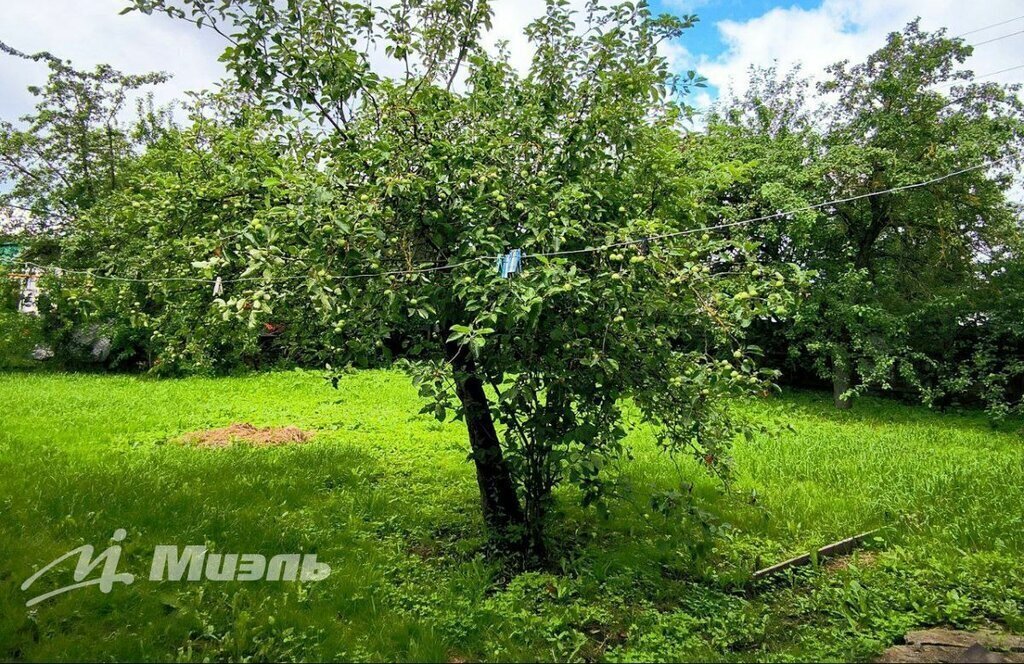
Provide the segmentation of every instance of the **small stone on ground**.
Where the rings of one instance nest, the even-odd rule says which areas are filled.
[[[996,663],[1024,663],[1024,637],[991,631],[981,631],[973,632],[944,629],[932,629],[910,632],[905,637],[905,645],[892,646],[876,661],[887,664],[904,663],[965,663],[969,662]]]

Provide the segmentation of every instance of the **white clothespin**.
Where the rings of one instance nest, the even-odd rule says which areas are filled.
[[[223,293],[223,286],[221,277],[217,276],[214,283],[213,290],[213,296],[216,297]]]

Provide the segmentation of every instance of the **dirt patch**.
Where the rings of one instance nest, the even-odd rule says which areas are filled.
[[[283,427],[267,427],[259,428],[247,423],[240,423],[221,428],[192,432],[181,437],[181,442],[202,447],[217,448],[224,447],[237,442],[242,442],[258,446],[273,446],[304,443],[312,439],[313,432],[303,430],[293,426]]]
[[[408,553],[416,556],[423,560],[427,560],[437,558],[441,552],[440,547],[432,544],[420,543],[416,543],[408,547]]]
[[[827,560],[824,564],[824,568],[830,572],[836,572],[846,569],[852,565],[859,567],[869,567],[874,565],[879,557],[879,553],[875,551],[862,551],[849,556],[840,557]]]

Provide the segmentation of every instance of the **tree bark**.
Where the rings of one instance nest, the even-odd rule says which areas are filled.
[[[837,409],[844,410],[850,409],[852,405],[851,400],[843,396],[845,392],[849,390],[851,386],[851,371],[848,354],[844,353],[837,353],[833,360],[833,388],[834,404]]]
[[[488,528],[511,550],[522,551],[525,545],[525,520],[508,465],[504,458],[482,382],[475,372],[475,364],[465,348],[453,347],[449,344],[450,354],[455,372],[456,393],[463,406],[482,505],[484,521]]]

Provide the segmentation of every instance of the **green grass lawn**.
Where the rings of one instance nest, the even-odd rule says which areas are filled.
[[[741,408],[779,431],[735,448],[735,480],[727,492],[688,460],[676,464],[656,450],[652,435],[640,426],[629,435],[635,458],[616,467],[620,494],[607,519],[579,508],[568,491],[559,496],[565,514],[554,534],[559,561],[551,570],[513,575],[483,557],[485,542],[463,425],[421,416],[415,391],[401,374],[377,371],[348,376],[335,391],[314,372],[287,372],[236,378],[155,381],[121,376],[0,373],[0,658],[7,660],[287,660],[291,659],[428,660],[869,660],[910,628],[933,625],[978,626],[989,624],[1024,632],[1024,441],[1013,423],[996,432],[977,415],[945,414],[865,399],[850,413],[836,413],[822,395],[798,394]],[[21,583],[43,564],[84,543],[104,549],[115,528],[127,529],[120,569],[145,578],[155,544],[205,544],[211,551],[265,554],[315,552],[334,572],[321,582],[151,582],[144,578],[103,595],[96,587],[79,589],[26,609]],[[175,444],[181,433],[233,423],[298,426],[319,432],[312,443],[275,448],[202,449]],[[748,583],[752,569],[880,525],[882,534],[847,561],[810,567],[765,586]],[[651,495],[681,487],[693,498],[678,511],[663,514],[650,508]],[[71,582],[72,564],[38,583],[43,591]]]

